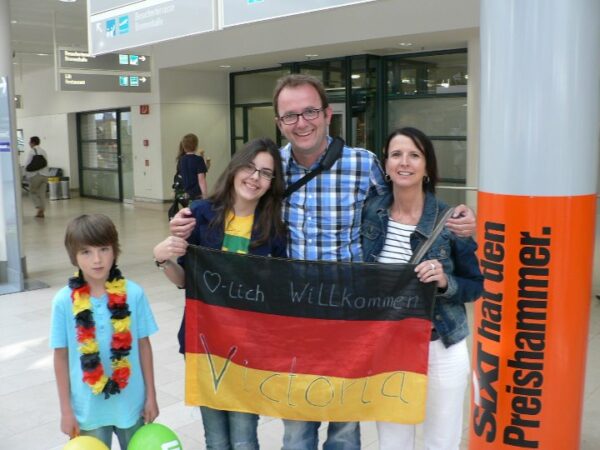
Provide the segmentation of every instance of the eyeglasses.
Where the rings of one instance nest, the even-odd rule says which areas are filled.
[[[255,172],[258,172],[260,177],[266,180],[272,180],[274,177],[274,173],[271,169],[265,168],[258,169],[253,163],[249,163],[241,167],[241,171],[248,176],[253,176]]]
[[[317,109],[313,108],[305,109],[302,113],[289,113],[279,117],[278,119],[285,125],[291,125],[296,124],[301,116],[306,120],[314,120],[319,117],[319,113],[326,108],[321,108]]]

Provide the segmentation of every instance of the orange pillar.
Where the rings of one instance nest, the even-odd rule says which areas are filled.
[[[478,205],[478,237],[480,262],[485,279],[482,299],[475,304],[473,355],[473,387],[469,449],[474,450],[532,448],[547,450],[571,450],[579,448],[585,372],[592,270],[600,108],[600,1],[594,0],[481,0],[481,57],[482,63],[480,175]]]

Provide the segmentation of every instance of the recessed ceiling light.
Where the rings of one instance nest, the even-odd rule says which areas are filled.
[[[78,1],[76,0],[60,0],[61,2],[68,3],[72,3]]]
[[[318,57],[320,55],[316,54],[305,54],[305,57],[310,58]]]
[[[16,24],[19,22],[16,20],[11,20],[10,24],[11,23],[12,24]]]
[[[408,47],[414,45],[410,42],[401,42],[397,45],[404,47]]]
[[[47,53],[36,53],[37,56],[49,56],[49,54]]]
[[[361,75],[360,77],[360,74],[352,74],[351,77],[353,79],[360,79]]]
[[[229,65],[221,65],[218,67],[223,68],[230,68],[233,66]]]

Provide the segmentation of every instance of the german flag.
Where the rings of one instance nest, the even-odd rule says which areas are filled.
[[[384,421],[404,423],[418,423],[424,420],[427,376],[428,348],[431,330],[431,315],[435,285],[420,283],[414,273],[414,265],[309,262],[235,254],[190,246],[186,256],[186,403],[224,410],[247,412],[290,419],[316,421]]]

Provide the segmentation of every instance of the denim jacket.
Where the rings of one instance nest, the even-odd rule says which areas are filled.
[[[448,347],[459,342],[469,334],[466,312],[464,303],[474,301],[480,297],[483,289],[483,278],[475,252],[478,246],[472,238],[460,238],[444,228],[423,259],[436,259],[441,263],[449,281],[446,291],[437,293],[434,311],[433,323],[445,346]],[[365,262],[375,262],[384,245],[389,217],[389,209],[393,201],[393,193],[375,197],[368,200],[363,210],[361,230],[362,251]],[[413,253],[420,243],[429,238],[439,217],[448,207],[431,193],[426,193],[425,202],[422,215],[410,240]]]

